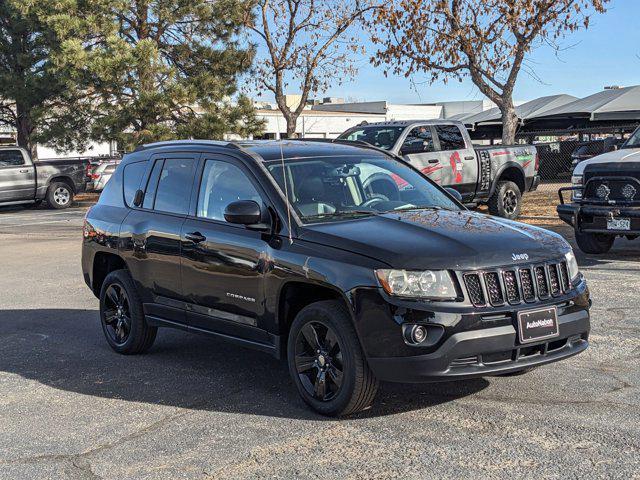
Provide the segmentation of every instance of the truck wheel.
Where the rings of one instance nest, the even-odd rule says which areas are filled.
[[[127,270],[117,270],[108,274],[103,283],[100,294],[100,316],[102,328],[108,343],[112,349],[121,354],[136,354],[145,352],[153,345],[157,332],[157,327],[150,327],[145,320],[142,304],[137,291]]]
[[[49,186],[46,197],[47,202],[50,207],[54,209],[63,209],[67,208],[72,204],[73,198],[73,191],[67,183],[63,182],[54,182]]]
[[[590,254],[603,254],[609,251],[612,247],[615,239],[614,235],[590,233],[580,233],[576,231],[575,234],[576,242],[581,251]]]
[[[518,186],[513,181],[499,181],[493,194],[490,198],[488,204],[489,212],[493,215],[509,219],[515,219],[520,215],[521,207],[522,194]]]
[[[287,349],[289,370],[298,391],[305,402],[315,410],[323,415],[336,416],[348,415],[368,408],[372,403],[378,388],[378,381],[370,370],[363,353],[349,315],[344,306],[338,301],[320,301],[307,306],[298,313],[289,332]]]

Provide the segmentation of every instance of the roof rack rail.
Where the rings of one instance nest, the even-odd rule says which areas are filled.
[[[370,149],[383,153],[394,158],[400,158],[399,156],[379,147],[377,147],[361,140],[353,140],[334,138],[336,139],[318,138],[293,138],[288,140],[292,140],[313,142],[326,143],[342,144],[347,145],[352,145]]]

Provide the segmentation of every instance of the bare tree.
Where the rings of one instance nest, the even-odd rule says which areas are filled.
[[[588,28],[591,13],[604,13],[607,0],[393,0],[384,8],[379,10],[372,23],[374,41],[382,47],[371,60],[374,65],[389,64],[394,72],[408,76],[421,71],[427,73],[432,83],[440,79],[460,79],[469,76],[480,91],[498,106],[502,114],[503,127],[502,140],[505,145],[514,143],[518,124],[513,101],[513,93],[518,75],[523,68],[527,69],[526,56],[536,47],[545,44],[557,49],[559,40],[582,27]]]
[[[362,44],[353,33],[354,28],[362,19],[364,15],[377,7],[373,0],[254,0],[247,9],[245,25],[254,33],[261,45],[252,76],[253,82],[259,91],[268,90],[274,94],[276,102],[286,121],[287,137],[295,137],[296,123],[310,95],[326,90],[330,86],[354,75],[357,70],[352,56],[362,51]],[[294,88],[301,93],[300,102],[294,105],[287,104],[284,91],[289,88]]]

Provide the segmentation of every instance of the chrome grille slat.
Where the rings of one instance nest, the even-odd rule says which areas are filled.
[[[571,290],[567,265],[565,261],[560,261],[542,265],[529,265],[510,268],[471,272],[461,272],[469,301],[476,307],[499,307],[506,304],[515,305],[525,302],[531,303],[561,296]]]

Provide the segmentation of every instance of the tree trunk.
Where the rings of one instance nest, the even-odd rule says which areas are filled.
[[[512,99],[507,99],[501,107],[502,119],[502,145],[511,145],[515,144],[517,130],[518,128],[518,118],[516,114]]]
[[[16,119],[17,141],[18,146],[27,150],[33,159],[37,159],[37,145],[32,141],[31,136],[33,132],[33,125],[30,113],[22,104],[18,103],[16,106]]]
[[[293,115],[290,115],[286,117],[287,126],[286,127],[286,132],[287,138],[297,138],[296,129],[297,120],[297,116]]]

